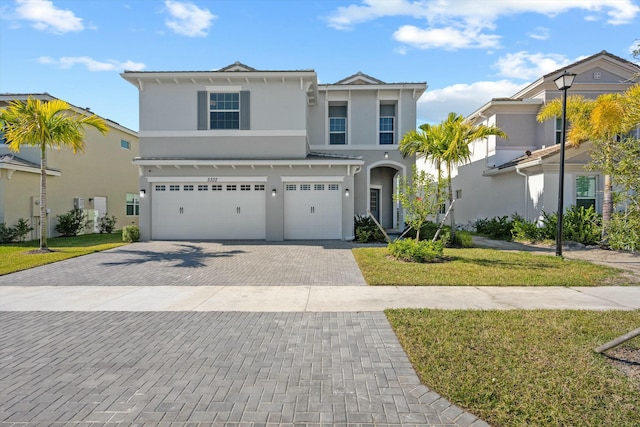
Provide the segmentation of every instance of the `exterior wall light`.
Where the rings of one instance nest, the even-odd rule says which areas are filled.
[[[277,190],[274,188],[271,193],[272,197],[276,197],[277,193]]]
[[[350,194],[349,189],[345,189],[345,196],[348,197],[349,197]]]
[[[563,222],[563,209],[564,187],[565,146],[566,142],[566,118],[567,96],[567,91],[572,85],[576,75],[565,70],[563,74],[554,80],[556,85],[559,90],[563,91],[562,118],[561,149],[560,147],[560,166],[559,175],[558,198],[557,225],[556,248],[556,256],[562,257],[562,244]]]
[[[389,152],[384,152],[384,158],[387,159],[389,158]]]
[[[146,190],[145,189],[141,189],[139,193],[140,198],[144,198],[146,194]]]

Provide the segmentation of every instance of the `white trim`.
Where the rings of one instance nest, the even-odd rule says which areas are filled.
[[[378,218],[375,219],[379,221],[381,217],[382,219],[382,206],[381,199],[383,186],[381,185],[375,184],[377,185],[370,185],[369,188],[369,195],[368,199],[370,204],[370,190],[372,189],[376,189],[379,191],[378,206]],[[367,206],[367,212],[370,212],[371,207],[369,203]]]
[[[214,85],[212,86],[205,86],[205,90],[208,92],[217,93],[227,93],[240,92],[242,89],[242,85],[232,86]]]
[[[199,166],[209,166],[213,167],[220,166],[229,166],[233,167],[238,166],[299,166],[348,166],[352,165],[359,166],[363,165],[365,161],[358,159],[326,159],[310,160],[306,159],[294,160],[217,160],[214,159],[204,160],[172,159],[153,159],[133,158],[133,164],[141,166],[154,166],[158,167],[167,166],[191,166],[195,168]]]
[[[292,182],[312,182],[325,183],[330,182],[328,183],[339,182],[344,182],[344,176],[282,176],[281,179],[283,183]]]
[[[226,129],[222,130],[189,130],[157,131],[139,131],[139,138],[166,138],[195,137],[203,137],[207,138],[214,137],[295,137],[307,137],[307,130],[251,130]]]
[[[33,167],[24,166],[8,164],[0,164],[0,169],[5,169],[9,171],[18,171],[39,174],[41,173],[41,169]],[[62,175],[60,171],[56,171],[48,169],[46,171],[46,175],[53,176],[60,176]]]
[[[356,144],[350,145],[332,145],[329,144],[325,145],[309,145],[310,151],[317,152],[345,151],[398,151],[398,145],[396,144],[382,145],[378,144],[372,145],[374,144],[360,145]]]
[[[200,183],[202,182],[211,183],[246,182],[254,183],[255,182],[267,182],[267,177],[253,177],[221,176],[220,177],[216,176],[178,177],[163,176],[161,177],[146,177],[148,183],[160,183],[164,182],[167,183],[171,182],[188,183]]]

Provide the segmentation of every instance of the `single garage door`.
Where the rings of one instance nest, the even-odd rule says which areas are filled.
[[[239,182],[223,183],[157,183],[153,184],[152,217],[152,239],[183,240],[255,239],[265,239],[265,185],[261,183]]]
[[[294,240],[319,239],[342,239],[342,201],[340,185],[336,183],[327,183],[317,182],[315,183],[286,183],[284,200],[285,204],[285,239]]]

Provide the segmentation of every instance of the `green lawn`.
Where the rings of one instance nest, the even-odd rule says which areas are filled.
[[[638,327],[640,323],[640,311],[510,311],[457,311],[414,309],[393,309],[385,312],[421,380],[425,385],[494,426],[640,426],[640,381],[633,382],[608,362],[608,357],[593,352],[594,348]],[[622,345],[634,349],[640,348],[640,339],[636,338]]]
[[[448,286],[596,286],[606,284],[624,284],[619,270],[582,261],[568,260],[548,255],[538,255],[526,252],[510,252],[481,248],[445,249],[445,255],[449,261],[423,264],[397,261],[390,257],[386,248],[382,247],[353,248],[353,252],[365,279],[369,285]]]
[[[31,253],[29,252],[39,248],[39,241],[32,241],[23,243],[5,244],[0,244],[0,275],[6,274],[39,266],[63,260],[128,244],[122,241],[122,234],[118,232],[109,234],[94,234],[82,235],[75,237],[61,237],[48,239],[48,247],[53,251],[49,253]]]

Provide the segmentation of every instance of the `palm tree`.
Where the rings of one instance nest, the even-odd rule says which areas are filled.
[[[566,116],[570,126],[567,132],[567,145],[576,147],[587,141],[593,142],[593,150],[597,150],[600,158],[602,158],[602,171],[604,175],[603,202],[603,225],[602,238],[606,240],[606,231],[613,212],[613,204],[612,177],[610,173],[612,159],[610,153],[612,146],[616,144],[619,138],[631,131],[640,122],[640,85],[634,85],[622,94],[605,94],[598,96],[595,100],[576,95],[567,97],[567,105]],[[537,116],[539,122],[560,117],[562,110],[562,98],[556,98],[542,107]]]
[[[442,180],[442,169],[443,157],[446,150],[447,144],[442,124],[435,125],[425,124],[419,125],[419,130],[413,130],[406,133],[403,137],[399,144],[399,149],[403,156],[414,155],[419,159],[421,158],[431,162],[437,168],[437,192],[436,197],[439,202],[441,199],[440,191]]]
[[[30,96],[26,101],[14,100],[10,102],[8,107],[0,111],[0,129],[4,134],[10,150],[18,153],[23,145],[40,147],[41,156],[40,203],[40,251],[48,252],[47,241],[46,177],[47,163],[46,154],[48,148],[69,147],[75,153],[83,151],[85,146],[84,137],[85,126],[91,126],[103,134],[107,133],[109,129],[103,119],[95,115],[86,116],[75,112],[69,104],[61,100],[42,101]]]
[[[452,172],[453,168],[470,160],[471,154],[469,144],[474,141],[487,138],[490,136],[496,136],[507,139],[508,135],[495,125],[488,126],[484,124],[475,125],[469,122],[465,121],[464,117],[452,112],[442,124],[444,130],[446,145],[446,149],[442,155],[442,159],[445,163],[447,168],[448,182],[448,193],[450,209],[451,239],[455,243],[456,226],[453,203]]]

